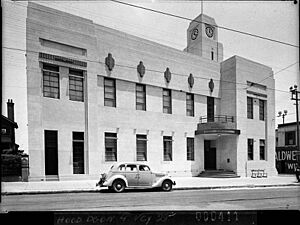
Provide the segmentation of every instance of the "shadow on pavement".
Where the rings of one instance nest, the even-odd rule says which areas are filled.
[[[159,188],[150,188],[146,189],[126,189],[121,193],[130,193],[137,192],[137,193],[144,192],[148,192],[146,193],[153,192],[164,192]],[[104,193],[116,193],[112,190],[108,189],[102,189],[97,192]]]

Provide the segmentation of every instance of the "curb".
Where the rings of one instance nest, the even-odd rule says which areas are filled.
[[[220,190],[224,189],[243,188],[256,188],[273,187],[277,187],[300,186],[300,182],[295,184],[277,184],[271,185],[273,184],[252,185],[232,186],[221,186],[193,187],[173,187],[173,190],[211,190],[220,189]],[[26,195],[45,194],[51,194],[70,193],[89,193],[99,192],[99,194],[101,190],[97,189],[89,189],[85,190],[60,190],[40,191],[33,191],[13,192],[2,192],[1,195]]]

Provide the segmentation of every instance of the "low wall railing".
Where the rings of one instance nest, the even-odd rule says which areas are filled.
[[[230,122],[232,123],[234,122],[234,118],[233,116],[223,115],[217,115],[213,116],[201,116],[199,121],[201,124],[206,123],[214,122],[215,123],[217,122],[222,123],[226,123]]]

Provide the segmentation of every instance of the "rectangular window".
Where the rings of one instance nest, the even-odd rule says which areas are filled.
[[[172,136],[164,136],[163,139],[164,156],[164,161],[172,161]]]
[[[265,141],[266,140],[260,139],[260,160],[265,160]]]
[[[44,63],[43,66],[43,95],[44,97],[55,98],[59,99],[60,95],[59,90],[59,66],[47,64]]]
[[[253,119],[253,98],[249,97],[247,97],[247,118],[249,119]]]
[[[253,160],[253,139],[248,139],[248,160]]]
[[[84,132],[73,132],[73,174],[84,174]]]
[[[189,93],[186,93],[186,115],[189,116],[194,116],[194,95]]]
[[[214,98],[212,97],[207,97],[207,122],[214,122]]]
[[[259,100],[259,119],[263,121],[265,120],[265,101],[263,100]]]
[[[79,101],[83,102],[84,100],[84,80],[83,71],[79,70],[71,69],[70,67],[69,72],[69,99],[75,101]]]
[[[211,59],[213,62],[214,58],[214,53],[215,52],[211,51]]]
[[[165,89],[163,89],[163,113],[172,114],[172,105],[171,90]]]
[[[115,80],[113,79],[108,78],[104,78],[104,106],[116,107],[116,87]]]
[[[145,112],[146,108],[146,86],[141,84],[136,84],[136,109],[139,110],[144,110]]]
[[[285,145],[296,145],[296,132],[294,131],[288,131],[290,132],[285,132]]]
[[[147,161],[147,135],[136,135],[136,139],[137,153],[137,161]]]
[[[117,161],[117,134],[115,133],[105,133],[105,161]]]
[[[187,160],[195,161],[194,160],[194,138],[187,138]]]

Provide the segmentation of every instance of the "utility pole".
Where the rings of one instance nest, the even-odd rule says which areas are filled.
[[[282,114],[282,111],[279,111],[278,113],[278,117],[282,117],[283,121],[283,125],[284,123],[284,119],[288,112],[287,110],[284,110]]]
[[[300,137],[299,128],[299,120],[298,103],[299,99],[300,101],[298,94],[299,96],[300,91],[297,90],[297,85],[294,85],[294,87],[291,86],[290,88],[291,96],[291,100],[295,100],[296,102],[296,117],[297,125],[296,123],[297,127],[296,125],[297,135],[296,139],[297,141],[298,157],[297,159],[299,167],[300,165],[300,150],[299,135]]]

